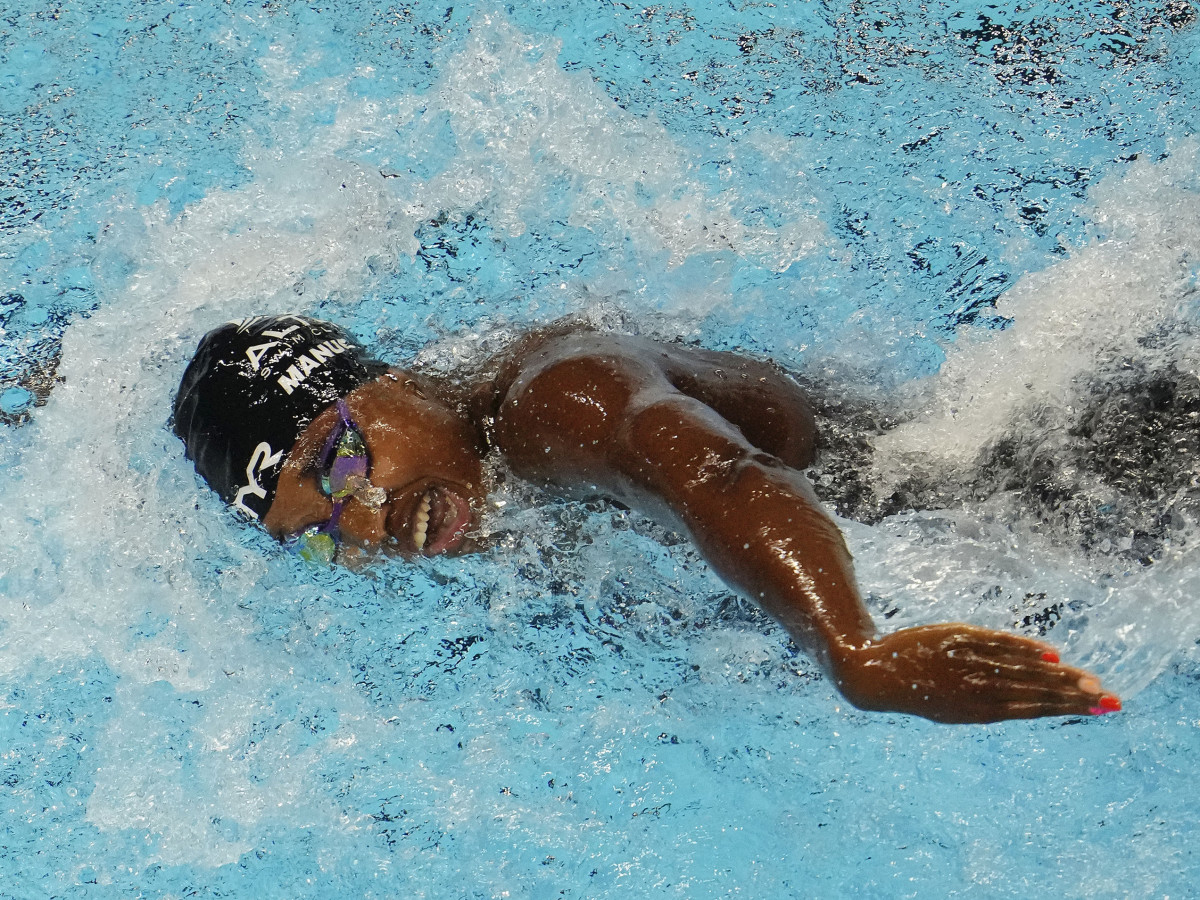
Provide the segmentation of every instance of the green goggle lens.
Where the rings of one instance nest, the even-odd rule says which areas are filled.
[[[328,531],[320,530],[325,526],[314,526],[294,537],[289,543],[291,551],[307,562],[322,565],[330,565],[334,560],[338,548],[336,539]]]

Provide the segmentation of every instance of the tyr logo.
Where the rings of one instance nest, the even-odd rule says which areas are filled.
[[[259,484],[258,478],[259,474],[278,465],[282,459],[283,451],[272,453],[272,448],[267,442],[261,442],[256,447],[246,468],[247,484],[238,491],[232,505],[240,509],[254,519],[260,519],[259,513],[245,504],[245,498],[249,495],[265,500],[267,496],[266,489]]]

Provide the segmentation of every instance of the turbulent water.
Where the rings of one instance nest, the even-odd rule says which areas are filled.
[[[1189,4],[1060,4],[1049,10],[955,4],[871,8],[833,3],[738,8],[244,5],[21,8],[0,18],[0,135],[7,153],[0,260],[0,708],[0,891],[20,896],[503,897],[682,896],[1022,896],[1050,886],[1070,896],[1184,895],[1195,882],[1197,667],[1200,200],[1195,17]],[[200,335],[228,318],[295,311],[333,318],[392,359],[445,369],[475,362],[518,330],[562,316],[774,358],[814,391],[825,440],[812,480],[839,516],[881,626],[959,619],[1046,636],[1124,695],[1121,716],[960,729],[852,711],[766,617],[726,590],[681,537],[612,505],[555,502],[497,471],[490,550],[476,558],[313,572],[231,516],[199,481],[167,426],[173,389]]]

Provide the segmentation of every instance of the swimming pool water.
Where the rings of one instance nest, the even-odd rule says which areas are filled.
[[[1186,2],[694,4],[44,3],[19,0],[0,15],[0,837],[0,897],[242,897],[1021,897],[1049,889],[1068,897],[1189,896],[1195,893],[1200,659],[1196,548],[1200,187],[1196,139],[1200,26]],[[393,359],[444,368],[484,352],[521,327],[566,315],[775,358],[817,389],[831,446],[812,477],[841,515],[863,586],[885,627],[955,618],[1045,635],[1124,692],[1119,716],[961,728],[853,711],[766,618],[731,594],[679,537],[605,504],[549,502],[511,480],[497,488],[492,550],[475,558],[314,573],[235,521],[198,481],[166,424],[173,389],[200,334],[227,318],[297,310],[338,320]]]

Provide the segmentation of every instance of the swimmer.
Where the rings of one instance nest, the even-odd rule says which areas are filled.
[[[848,701],[860,709],[914,714],[941,722],[980,723],[1009,719],[1108,713],[1121,708],[1093,674],[1062,664],[1053,647],[1025,637],[964,624],[933,624],[879,635],[862,601],[844,540],[801,471],[814,460],[815,424],[809,402],[795,383],[770,365],[736,355],[565,326],[528,334],[478,375],[459,380],[399,370],[378,362],[338,326],[298,316],[247,319],[218,328],[204,337],[176,395],[173,423],[200,475],[229,503],[307,558],[328,561],[381,548],[408,556],[469,553],[486,496],[482,461],[497,451],[515,474],[547,489],[572,496],[605,495],[688,535],[720,577],[775,617],[824,670]]]

